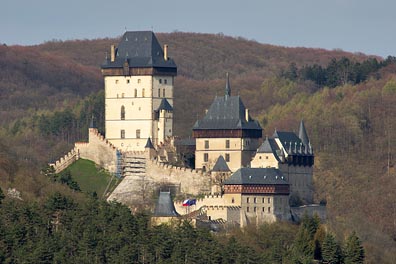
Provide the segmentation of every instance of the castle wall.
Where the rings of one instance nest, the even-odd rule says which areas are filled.
[[[191,169],[179,167],[174,166],[161,163],[155,160],[147,160],[146,165],[146,175],[149,179],[158,183],[163,183],[180,184],[180,188],[181,192],[188,194],[196,195],[202,193],[210,193],[210,176],[199,171]]]
[[[55,169],[55,173],[58,173],[64,170],[65,169],[77,160],[79,159],[79,150],[76,148],[74,148],[64,156],[62,157],[54,163],[50,164],[49,165],[53,167]]]
[[[312,203],[313,199],[313,166],[299,166],[284,164],[280,164],[279,168],[283,174],[286,178],[290,185],[290,195],[296,194],[306,203]]]
[[[97,129],[91,128],[89,130],[89,143],[83,142],[79,142],[75,143],[75,149],[78,149],[79,157],[81,158],[90,160],[94,162],[98,165],[106,169],[111,173],[115,173],[117,169],[116,167],[117,163],[117,148],[113,145],[100,134]]]

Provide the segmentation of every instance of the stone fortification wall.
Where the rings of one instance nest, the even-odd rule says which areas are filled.
[[[203,198],[197,198],[196,201],[196,205],[191,206],[198,209],[199,208],[212,206],[230,206],[233,204],[228,204],[224,198],[220,195],[205,195],[205,197]],[[185,207],[183,207],[183,201],[175,201],[174,203],[176,211],[180,214],[185,214]],[[192,199],[195,197],[189,197]],[[235,206],[235,204],[232,205]]]
[[[124,158],[124,162],[131,161],[130,165],[124,164],[124,177],[120,183],[109,197],[108,200],[114,200],[126,204],[132,208],[144,205],[147,201],[147,197],[151,197],[151,195],[155,190],[164,185],[178,185],[181,192],[193,195],[197,195],[201,193],[206,193],[210,192],[210,176],[195,170],[168,165],[148,158],[148,151],[144,152],[129,152]]]
[[[156,183],[160,183],[180,184],[180,191],[183,193],[195,195],[202,193],[210,193],[210,176],[197,170],[182,167],[178,167],[162,163],[155,160],[147,160],[146,165],[146,176]]]
[[[77,149],[79,153],[79,157],[81,158],[90,160],[94,162],[98,165],[108,170],[109,172],[114,173],[116,172],[117,158],[117,148],[108,141],[99,133],[97,129],[93,128],[89,128],[89,143],[83,142],[79,142],[75,143],[75,149]]]
[[[74,162],[79,159],[79,153],[77,148],[74,148],[69,152],[54,163],[50,163],[49,165],[53,167],[55,169],[55,173],[58,173],[62,171],[72,164]]]

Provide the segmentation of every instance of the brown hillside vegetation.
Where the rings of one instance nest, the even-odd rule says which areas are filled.
[[[348,84],[334,88],[319,87],[310,81],[284,79],[281,74],[293,62],[300,68],[306,65],[318,64],[325,66],[333,59],[348,58],[353,61],[362,61],[368,59],[366,55],[317,49],[277,47],[243,39],[217,35],[175,32],[168,34],[157,34],[160,42],[169,45],[170,56],[174,58],[178,66],[178,75],[175,86],[175,130],[177,135],[191,136],[191,128],[196,119],[204,114],[216,94],[224,94],[225,72],[230,72],[232,93],[240,95],[254,117],[260,121],[264,129],[264,134],[271,135],[275,128],[289,130],[297,129],[299,120],[304,119],[317,156],[315,167],[315,184],[317,201],[326,200],[329,213],[329,227],[342,239],[355,229],[364,242],[369,263],[392,263],[396,256],[396,198],[394,190],[396,186],[395,164],[396,124],[396,69],[394,65],[384,67],[366,81],[356,85]],[[93,40],[58,41],[30,47],[0,46],[0,134],[3,141],[0,153],[0,187],[16,187],[31,197],[39,197],[46,194],[47,184],[43,178],[38,176],[40,170],[49,160],[54,159],[70,149],[74,141],[86,140],[86,129],[92,114],[101,130],[103,127],[103,83],[99,67],[111,45],[119,41],[112,39]],[[15,174],[9,174],[9,168],[16,168]]]

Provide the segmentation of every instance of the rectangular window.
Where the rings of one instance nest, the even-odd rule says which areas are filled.
[[[208,162],[208,153],[204,153],[204,162]]]
[[[142,130],[138,129],[136,131],[136,138],[140,138],[141,131]]]
[[[271,199],[272,198],[268,198],[268,203],[270,203]]]
[[[262,212],[265,212],[265,207],[263,207],[262,210]]]
[[[249,199],[250,200],[248,196],[246,200],[247,202],[248,203],[249,203]]]
[[[225,156],[225,160],[226,162],[230,162],[230,154],[226,153]]]
[[[271,207],[268,207],[268,213],[272,212],[271,211]]]
[[[162,96],[160,94],[160,89],[158,89],[158,97]]]
[[[159,79],[159,83],[162,84],[162,79]]]
[[[204,143],[204,147],[205,149],[209,149],[209,140],[205,140]]]
[[[135,89],[134,92],[134,97],[137,97],[137,89]]]
[[[256,212],[256,207],[254,207],[254,212]]]
[[[253,201],[254,201],[255,204],[256,202],[256,198],[255,196]]]
[[[164,79],[164,84],[167,84],[167,79]]]
[[[266,202],[265,201],[265,198],[262,198],[262,203]]]
[[[124,139],[125,137],[125,130],[121,130],[121,138]]]
[[[127,78],[126,83],[129,84],[130,82],[129,78],[128,80]]]
[[[165,99],[166,96],[165,89],[163,89],[163,96]]]
[[[247,212],[249,212],[249,207],[247,207]]]
[[[226,140],[226,147],[227,149],[230,148],[230,140]]]

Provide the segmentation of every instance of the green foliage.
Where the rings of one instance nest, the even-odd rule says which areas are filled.
[[[0,188],[0,206],[2,202],[4,200],[5,196],[1,187]]]
[[[341,85],[352,84],[358,84],[368,79],[372,75],[378,72],[378,70],[391,64],[395,64],[395,59],[389,58],[381,62],[374,58],[368,58],[362,62],[354,61],[346,57],[338,59],[333,58],[325,68],[317,64],[305,66],[299,70],[297,68],[295,63],[291,63],[286,71],[282,72],[281,76],[292,81],[296,81],[297,79],[313,81],[319,87],[327,86],[333,88]]]
[[[80,159],[67,168],[70,172],[72,178],[80,187],[82,192],[88,193],[92,193],[96,192],[99,197],[103,197],[105,191],[108,185],[109,187],[107,191],[113,190],[118,182],[117,178],[113,177],[107,172],[101,169],[97,168],[94,162],[88,160]]]
[[[345,257],[344,262],[346,264],[359,264],[364,263],[365,257],[365,253],[364,249],[360,240],[357,236],[355,232],[352,232],[348,237],[346,240],[344,248],[344,253]]]
[[[322,246],[322,255],[323,263],[334,264],[342,263],[342,258],[343,258],[342,254],[341,249],[334,236],[333,235],[328,233],[324,238]]]
[[[54,173],[47,173],[47,174],[53,182],[59,182],[59,183],[67,185],[69,188],[75,191],[81,191],[81,190],[77,182],[73,180],[71,173],[69,169],[66,169],[58,174]]]

